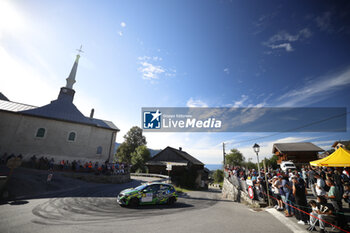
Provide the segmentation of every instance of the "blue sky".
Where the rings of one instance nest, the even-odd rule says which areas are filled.
[[[141,107],[176,107],[195,106],[224,107],[271,106],[304,107],[349,107],[350,65],[350,5],[344,1],[153,1],[64,1],[6,0],[0,2],[0,91],[13,101],[40,106],[48,103],[57,97],[60,87],[64,86],[78,48],[82,43],[84,51],[78,69],[77,82],[74,86],[76,93],[74,103],[86,115],[95,107],[95,117],[111,120],[121,129],[116,142],[123,142],[123,136],[132,125],[141,125],[140,116]],[[221,163],[221,142],[228,142],[227,149],[234,147],[240,149],[246,157],[256,159],[251,146],[256,142],[262,145],[261,157],[270,156],[273,142],[311,141],[327,150],[335,139],[350,139],[348,133],[292,133],[257,139],[272,133],[146,133],[149,148],[159,149],[168,146],[181,147],[206,163]]]

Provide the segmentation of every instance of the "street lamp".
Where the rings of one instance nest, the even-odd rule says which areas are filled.
[[[253,147],[254,150],[257,155],[258,170],[259,176],[260,177],[261,176],[260,171],[259,156],[258,154],[260,150],[260,147],[256,142]]]

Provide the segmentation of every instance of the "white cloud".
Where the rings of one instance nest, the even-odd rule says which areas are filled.
[[[279,104],[283,106],[287,106],[289,107],[299,105],[303,106],[308,105],[312,103],[318,102],[323,99],[327,98],[329,95],[342,88],[350,84],[350,67],[347,67],[346,69],[338,73],[317,78],[300,88],[295,89],[288,92],[278,98]]]
[[[142,73],[142,78],[146,80],[150,80],[153,81],[160,78],[161,75],[163,74],[168,77],[174,77],[176,74],[176,69],[171,69],[173,68],[167,69],[163,66],[156,64],[163,61],[163,58],[158,56],[152,56],[154,57],[146,56],[139,56],[138,58],[140,66],[137,70]]]
[[[125,22],[121,22],[120,25],[121,27],[125,28],[126,27],[126,23]]]
[[[191,97],[187,102],[187,104],[186,102],[187,107],[208,107],[208,104],[204,102],[203,101],[198,99],[196,100]]]
[[[160,66],[156,66],[152,64],[145,61],[144,61],[140,63],[141,65],[141,67],[139,67],[139,70],[142,74],[142,78],[146,80],[160,79],[159,78],[159,74],[161,74],[165,72],[165,70]]]
[[[294,50],[291,45],[290,43],[284,43],[282,44],[274,45],[270,45],[270,48],[275,49],[282,48],[286,48],[284,49],[288,52],[290,52]]]
[[[246,101],[247,101],[249,97],[246,95],[241,95],[241,99],[234,102],[233,106],[234,108],[241,107],[243,106]]]
[[[227,74],[231,73],[230,72],[230,69],[229,68],[225,68],[223,71]]]
[[[292,42],[296,42],[296,41],[305,39],[311,37],[312,35],[311,31],[307,28],[304,28],[294,35],[289,33],[285,31],[281,31],[271,37],[265,42],[262,44],[272,49],[279,49],[283,48],[284,49],[288,52],[290,52],[294,50],[292,46]]]
[[[122,31],[118,31],[119,36],[123,36],[123,32]]]

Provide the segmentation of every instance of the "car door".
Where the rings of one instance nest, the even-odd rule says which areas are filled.
[[[157,202],[160,203],[165,203],[168,199],[171,194],[170,187],[169,185],[160,185],[159,189],[157,193]]]
[[[155,203],[157,200],[156,192],[158,191],[159,187],[159,185],[155,184],[153,185],[148,186],[142,190],[142,194],[140,202],[143,204],[148,204]]]

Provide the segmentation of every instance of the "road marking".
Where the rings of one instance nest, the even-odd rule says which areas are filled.
[[[293,233],[304,233],[308,231],[302,229],[292,221],[288,218],[286,217],[275,209],[273,208],[266,208],[265,210],[277,219],[283,224],[289,228]]]

